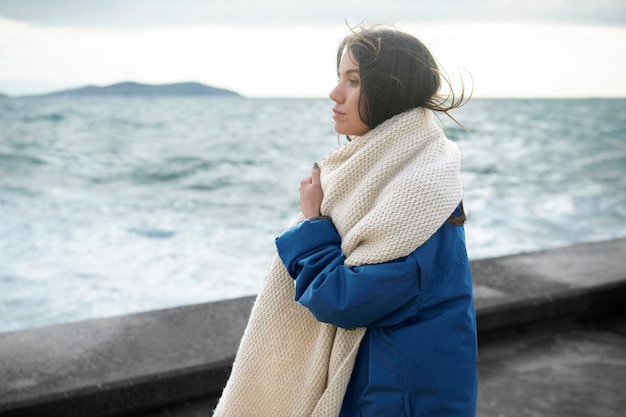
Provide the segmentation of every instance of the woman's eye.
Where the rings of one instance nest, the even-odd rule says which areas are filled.
[[[358,86],[359,84],[359,80],[357,79],[352,79],[344,80],[346,79],[337,78],[336,81],[338,84],[342,82],[346,82],[351,86]]]

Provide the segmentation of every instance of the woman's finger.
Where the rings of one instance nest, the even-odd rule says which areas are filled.
[[[321,170],[317,162],[315,162],[312,169],[311,182],[312,184],[319,185],[320,183],[320,176]]]

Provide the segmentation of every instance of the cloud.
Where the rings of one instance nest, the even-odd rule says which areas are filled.
[[[436,22],[440,21],[511,22],[547,22],[599,25],[626,26],[626,3],[622,0],[449,0],[437,2],[424,0],[346,0],[339,2],[332,0],[318,0],[304,3],[291,0],[271,0],[267,1],[247,0],[105,0],[94,1],[74,0],[0,0],[0,17],[46,26],[95,27],[115,27],[122,28],[170,26],[176,25],[237,24],[262,26],[275,25],[311,25],[336,24],[345,20],[352,24],[367,20],[375,22]]]
[[[105,85],[128,80],[151,83],[195,81],[235,90],[247,96],[324,96],[334,81],[334,55],[336,46],[347,31],[344,19],[354,25],[366,18],[373,22],[391,23],[423,40],[448,71],[454,74],[457,68],[466,68],[474,78],[477,97],[626,97],[626,85],[623,75],[626,69],[626,27],[623,0],[596,0],[592,5],[576,0],[528,0],[524,2],[509,0],[447,0],[434,4],[419,0],[345,1],[332,5],[329,0],[301,3],[284,0],[248,2],[241,0],[109,0],[87,1],[0,0],[0,91],[15,95],[46,92],[89,84]]]

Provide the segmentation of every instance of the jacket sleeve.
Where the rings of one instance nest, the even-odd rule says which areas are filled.
[[[295,279],[295,301],[309,309],[318,320],[344,328],[386,326],[398,324],[415,316],[419,308],[420,300],[420,275],[417,261],[413,255],[385,263],[351,267],[344,265],[345,257],[340,247],[341,239],[332,222],[328,219],[306,220],[289,229],[276,239],[278,253],[291,277]]]

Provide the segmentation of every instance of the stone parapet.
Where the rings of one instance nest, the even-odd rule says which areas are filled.
[[[245,297],[236,299],[94,320],[36,329],[0,334],[0,416],[37,416],[90,417],[130,415],[181,403],[219,396],[226,380],[255,297]],[[585,316],[622,308],[626,302],[626,238],[517,255],[472,261],[479,335],[509,327],[571,316]]]

